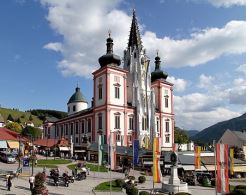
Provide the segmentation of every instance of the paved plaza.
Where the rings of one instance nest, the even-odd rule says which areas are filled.
[[[86,180],[78,181],[74,181],[76,182],[70,184],[69,187],[61,186],[56,187],[51,183],[47,180],[47,186],[50,195],[96,195],[102,195],[111,194],[108,192],[93,192],[93,188],[99,184],[105,181],[109,181],[111,177],[113,179],[120,178],[124,179],[124,174],[115,172],[105,173],[91,172],[89,176],[88,176]],[[30,195],[29,185],[28,181],[29,177],[20,176],[19,178],[13,178],[13,185],[10,192],[6,190],[4,178],[0,178],[0,194],[7,195],[14,195],[12,194],[21,195]],[[215,193],[213,188],[208,188],[197,186],[189,186],[190,192],[194,195],[214,195]],[[141,190],[147,190],[147,191],[152,189],[152,177],[148,176],[147,175],[145,184],[139,184],[138,187]],[[14,164],[6,164],[0,162],[0,170],[16,170],[18,166],[18,163]],[[66,167],[68,165],[60,165],[59,168],[61,172],[68,170]],[[134,175],[136,178],[140,175],[138,171],[131,171],[130,175]],[[42,172],[42,168],[36,168],[35,166],[34,173]],[[112,192],[111,195],[119,195],[124,194],[123,192]],[[155,184],[155,188],[161,188],[161,184]],[[47,173],[49,173],[49,169],[47,169]],[[165,180],[169,180],[166,177]]]

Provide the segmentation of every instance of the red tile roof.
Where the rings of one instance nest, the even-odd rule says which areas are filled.
[[[19,134],[15,132],[5,128],[0,128],[0,140],[13,140],[17,141],[18,140],[18,136]]]
[[[58,140],[56,139],[40,139],[36,140],[32,143],[35,145],[40,146],[44,146],[51,147],[57,144]]]

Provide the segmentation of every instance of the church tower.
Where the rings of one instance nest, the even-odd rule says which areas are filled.
[[[161,70],[161,62],[157,52],[157,56],[155,58],[155,69],[151,74],[151,87],[154,92],[155,96],[155,108],[156,112],[155,117],[156,125],[155,129],[156,131],[156,135],[161,138],[161,144],[164,149],[169,150],[172,148],[174,141],[174,120],[173,99],[173,84],[166,81],[168,74],[165,72]]]
[[[147,124],[150,124],[149,115],[147,105],[147,101],[150,102],[150,89],[151,91],[150,84],[150,74],[148,70],[149,62],[150,61],[145,52],[143,48],[140,34],[137,20],[135,10],[133,10],[132,22],[131,25],[129,39],[127,48],[124,52],[124,69],[128,71],[127,76],[127,103],[132,106],[137,108],[136,109],[135,119],[136,123],[136,129],[135,138],[138,138],[139,140],[143,140],[143,138],[149,136],[150,134],[149,128],[147,128]]]

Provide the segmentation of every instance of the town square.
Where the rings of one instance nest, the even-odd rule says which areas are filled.
[[[10,0],[0,2],[1,44],[1,72],[0,83],[2,87],[0,94],[0,194],[37,194],[50,195],[83,194],[172,195],[241,195],[246,194],[246,103],[245,99],[246,91],[246,0],[152,0],[91,0]]]

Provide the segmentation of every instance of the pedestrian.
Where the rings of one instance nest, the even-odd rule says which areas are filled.
[[[35,166],[37,166],[37,162],[38,162],[36,158],[35,160]]]
[[[29,181],[30,187],[30,191],[32,191],[34,186],[34,181],[35,179],[33,175],[31,177],[30,175]]]
[[[77,175],[77,170],[78,170],[76,165],[74,172],[75,174],[76,177]]]
[[[11,188],[12,187],[12,183],[11,178],[12,180],[11,176],[8,176],[7,181],[7,187],[9,192]]]
[[[86,156],[84,156],[84,161],[86,161]]]

